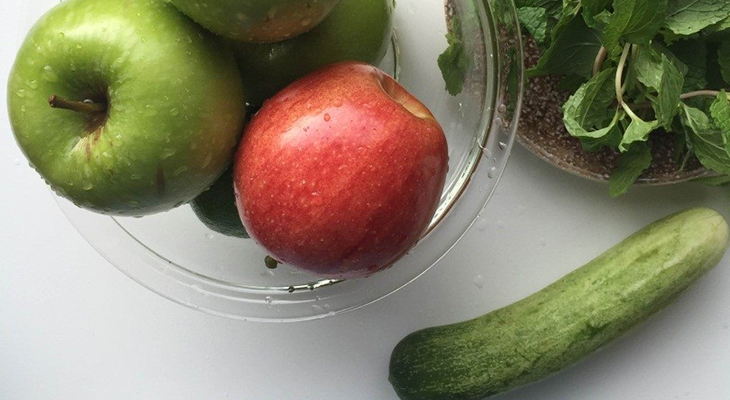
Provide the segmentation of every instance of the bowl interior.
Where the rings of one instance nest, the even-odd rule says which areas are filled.
[[[395,76],[402,85],[429,107],[446,132],[449,148],[449,172],[440,205],[427,234],[415,248],[393,266],[368,278],[343,281],[322,279],[283,264],[271,270],[263,263],[267,253],[250,240],[224,236],[210,230],[197,219],[188,204],[164,213],[138,218],[104,216],[79,209],[64,199],[57,198],[60,207],[83,236],[114,265],[134,280],[165,297],[184,305],[218,315],[241,319],[267,321],[294,321],[318,318],[358,308],[390,294],[420,276],[453,247],[477,217],[494,189],[505,166],[514,137],[522,90],[522,55],[518,26],[511,0],[453,0],[444,5],[443,0],[398,0],[394,17],[394,39],[391,47],[380,67]],[[449,46],[447,35],[454,19],[459,20],[460,29],[452,31],[463,45],[456,57],[465,67],[462,72],[463,86],[459,94],[448,93],[437,59]],[[33,19],[57,2],[50,0],[34,0],[32,10]]]

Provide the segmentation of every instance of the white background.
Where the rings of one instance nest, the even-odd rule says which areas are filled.
[[[730,217],[730,189],[708,188],[693,184],[654,188],[637,188],[619,199],[609,199],[606,186],[562,173],[516,146],[500,185],[481,218],[457,247],[423,277],[399,292],[363,309],[318,321],[290,324],[270,324],[229,320],[190,310],[156,295],[127,278],[93,250],[66,220],[42,180],[31,170],[14,141],[7,120],[5,96],[7,76],[20,38],[25,2],[13,2],[0,15],[0,211],[0,400],[70,399],[243,399],[392,400],[397,399],[387,380],[389,352],[402,337],[419,328],[467,319],[506,305],[537,290],[579,266],[644,225],[667,214],[691,206],[710,206]],[[503,400],[634,399],[730,399],[730,257],[726,259],[675,303],[610,346],[554,377],[498,397]]]

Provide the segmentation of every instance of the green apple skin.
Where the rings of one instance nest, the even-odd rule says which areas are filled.
[[[232,168],[228,168],[223,174],[211,187],[203,192],[189,203],[194,213],[205,226],[214,231],[227,236],[242,238],[250,238],[243,226],[236,206],[232,172]]]
[[[195,24],[168,4],[149,0],[70,0],[61,3],[46,13],[29,32],[16,57],[8,83],[8,104],[11,126],[18,144],[31,164],[55,191],[81,207],[106,214],[138,216],[167,210],[191,200],[213,183],[229,164],[244,125],[245,101],[241,80],[231,51],[216,37]],[[77,101],[88,99],[109,104],[104,113],[86,113],[50,107],[48,98],[51,94]]]
[[[359,61],[377,66],[382,60],[391,44],[394,4],[393,0],[342,0],[332,11],[329,16],[311,31],[291,39],[271,44],[251,44],[238,42],[232,44],[244,84],[247,90],[247,102],[258,105],[295,80],[307,74],[327,65],[345,61]]]
[[[170,0],[179,10],[207,29],[222,36],[240,41],[256,43],[268,43],[284,40],[306,32],[322,21],[340,0]]]

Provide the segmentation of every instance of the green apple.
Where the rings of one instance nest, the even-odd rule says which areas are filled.
[[[232,172],[232,168],[228,168],[224,173],[213,185],[190,202],[191,209],[201,222],[210,229],[223,235],[242,238],[249,238],[240,218],[235,200]]]
[[[264,43],[279,41],[301,34],[311,29],[321,22],[340,0],[169,0],[181,11],[207,29],[225,37],[247,42]]]
[[[56,192],[84,208],[112,215],[142,215],[166,210],[189,201],[212,184],[228,166],[244,125],[245,101],[241,80],[232,53],[219,39],[188,19],[168,3],[146,0],[70,0],[61,3],[46,13],[29,32],[18,53],[8,81],[8,102],[10,121],[16,140],[29,161]]]
[[[268,44],[233,43],[234,51],[247,92],[247,101],[260,106],[262,102],[293,81],[323,66],[343,61],[359,61],[375,65],[381,62],[390,44],[394,4],[392,0],[342,0],[332,11],[329,16],[311,31],[286,41]]]

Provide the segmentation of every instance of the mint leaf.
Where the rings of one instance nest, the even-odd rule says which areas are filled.
[[[730,101],[725,91],[721,91],[715,99],[709,108],[713,124],[719,128],[725,145],[730,153]]]
[[[657,99],[653,104],[657,120],[660,126],[668,127],[673,122],[674,118],[679,112],[680,98],[684,84],[684,77],[677,67],[662,53],[661,60],[662,71],[660,85],[657,89],[658,93]]]
[[[563,107],[564,114],[575,121],[581,126],[588,129],[604,127],[610,120],[613,113],[611,105],[615,99],[614,79],[616,72],[616,68],[612,68],[602,71],[580,87],[568,100]]]
[[[689,35],[700,32],[703,29],[724,20],[730,16],[730,2],[714,0],[669,0],[667,6],[667,11],[666,20],[664,26],[676,34],[681,35]]]
[[[461,37],[461,24],[459,16],[455,16],[451,19],[450,28],[446,36],[448,47],[437,59],[437,63],[441,71],[447,91],[453,96],[460,94],[463,88],[467,71],[469,67],[469,59],[465,53],[465,47]]]
[[[621,52],[621,40],[637,44],[648,43],[658,32],[664,21],[667,8],[667,0],[614,0],[613,11],[603,32],[603,44],[613,56]]]
[[[626,152],[621,154],[616,167],[609,180],[609,193],[611,197],[617,197],[626,193],[636,180],[651,164],[652,158],[650,147],[646,142],[638,142],[633,144]]]
[[[718,52],[718,61],[720,68],[721,75],[726,84],[730,85],[730,40],[724,40],[720,45]]]
[[[567,130],[573,136],[580,139],[582,144],[587,150],[592,151],[604,146],[610,146],[615,147],[620,140],[621,133],[617,122],[624,116],[611,106],[615,99],[614,78],[617,70],[612,68],[601,72],[580,87],[568,100],[563,107],[563,120]]]
[[[546,9],[541,7],[522,7],[517,9],[517,15],[519,20],[522,25],[533,37],[537,43],[541,44],[545,42],[547,38],[547,31],[548,17],[546,13]]]
[[[557,17],[557,21],[551,31],[551,36],[554,42],[563,32],[578,15],[581,9],[581,0],[563,0],[563,4],[560,12]]]
[[[631,122],[625,131],[622,139],[618,147],[621,152],[625,152],[628,151],[630,145],[636,142],[642,142],[648,140],[649,134],[659,127],[659,121],[656,120],[648,122],[644,121],[633,113],[627,113],[631,119]]]
[[[707,69],[708,51],[706,42],[701,39],[692,39],[688,40],[679,40],[667,48],[681,62],[688,67],[684,79],[683,91],[687,92],[704,89],[708,87],[707,76]]]
[[[667,55],[660,52],[651,45],[639,45],[633,65],[637,80],[650,90],[651,96],[647,96],[651,100],[659,126],[669,127],[679,110],[680,97],[683,91],[684,81],[683,73]],[[683,70],[687,70],[686,66],[680,65]]]
[[[702,110],[682,104],[681,120],[687,139],[687,143],[689,147],[703,166],[714,171],[724,174],[730,175],[730,157],[723,141],[722,136],[717,128],[713,126],[709,117]]]
[[[557,19],[563,7],[562,0],[516,0],[514,5],[518,8],[529,7],[537,7],[545,9],[547,16],[552,19]]]
[[[654,49],[650,44],[646,44],[642,45],[639,45],[636,53],[636,57],[634,61],[631,65],[635,72],[636,77],[644,86],[657,90],[661,85],[663,71],[662,64],[662,54]]]
[[[560,75],[577,75],[587,79],[591,77],[594,60],[601,47],[601,41],[597,32],[586,25],[582,18],[573,18],[562,30],[559,36],[553,39],[552,43],[535,66],[527,71],[527,76],[531,77],[551,74]]]
[[[585,21],[588,26],[597,29],[603,29],[605,22],[602,18],[607,7],[611,4],[612,0],[582,0],[582,15]]]
[[[720,20],[719,22],[704,29],[704,33],[708,35],[727,33],[730,36],[730,17]]]
[[[564,119],[566,127],[572,135],[579,138],[581,143],[582,147],[588,151],[597,151],[603,147],[615,148],[621,140],[622,134],[619,122],[624,118],[625,114],[622,110],[617,109],[613,118],[607,127],[589,131],[578,125],[572,118],[568,117]]]

